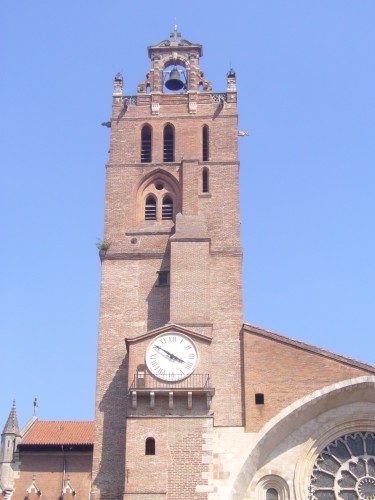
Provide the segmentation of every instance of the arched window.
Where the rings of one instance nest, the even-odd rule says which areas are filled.
[[[172,125],[171,124],[167,124],[164,128],[163,141],[163,158],[164,162],[173,162],[174,160],[174,129]]]
[[[145,220],[156,220],[156,201],[154,197],[150,195],[150,196],[147,197],[145,207]]]
[[[203,168],[202,173],[202,192],[204,193],[208,193],[209,191],[209,172],[207,168]]]
[[[152,160],[152,131],[150,126],[145,124],[142,128],[141,135],[141,162],[144,163],[150,163]]]
[[[279,500],[279,496],[277,490],[274,488],[268,488],[266,492],[266,500]]]
[[[165,196],[163,200],[162,209],[162,219],[165,220],[172,220],[173,218],[173,202],[170,196]]]
[[[155,439],[153,438],[147,438],[145,444],[145,455],[155,455]]]
[[[203,161],[208,161],[209,159],[209,130],[207,125],[204,125],[202,131],[202,157]]]

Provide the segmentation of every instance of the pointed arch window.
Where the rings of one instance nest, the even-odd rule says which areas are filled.
[[[207,125],[204,125],[202,131],[202,157],[203,161],[208,161],[209,159],[209,129]]]
[[[156,220],[156,201],[154,197],[150,195],[149,195],[146,200],[145,207],[145,220]]]
[[[209,191],[209,172],[207,168],[203,168],[202,173],[202,192],[204,193],[208,193]]]
[[[172,125],[171,124],[167,124],[164,128],[163,139],[163,158],[164,162],[173,162],[174,160],[174,129]]]
[[[171,197],[169,196],[165,196],[163,200],[162,209],[162,220],[173,220],[173,201]]]
[[[152,131],[151,126],[146,124],[142,127],[141,136],[141,163],[150,163],[152,160]]]
[[[153,438],[147,438],[145,444],[145,455],[155,455],[156,448],[155,445],[155,439]]]

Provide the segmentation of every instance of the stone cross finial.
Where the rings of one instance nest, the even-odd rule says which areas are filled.
[[[177,25],[176,23],[174,26],[174,31],[170,33],[170,38],[174,39],[173,40],[173,41],[177,41],[178,38],[181,38],[181,34],[182,33],[178,32]]]

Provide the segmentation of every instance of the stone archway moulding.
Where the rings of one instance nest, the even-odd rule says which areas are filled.
[[[246,497],[246,492],[258,470],[262,467],[265,460],[275,447],[283,441],[291,432],[291,428],[296,429],[300,427],[305,423],[323,413],[341,406],[363,401],[375,404],[375,376],[363,376],[342,381],[313,392],[297,401],[280,412],[263,427],[253,448],[234,482],[230,497],[233,500],[241,500]],[[357,418],[335,423],[331,428],[322,429],[318,436],[313,437],[309,449],[305,450],[304,456],[297,464],[295,482],[301,483],[301,488],[295,489],[296,499],[301,500],[306,500],[306,477],[306,473],[310,474],[312,466],[318,454],[330,441],[348,431],[359,430],[370,430],[375,429],[375,419],[369,420],[364,413]],[[255,484],[251,489],[255,490]]]
[[[349,421],[347,417],[325,426],[318,431],[320,432],[313,435],[305,447],[296,466],[294,485],[295,496],[297,500],[305,500],[310,482],[311,473],[314,464],[319,454],[324,448],[335,440],[345,435],[358,432],[375,432],[375,423],[372,411],[367,411],[363,410],[360,412],[356,412],[355,416]]]

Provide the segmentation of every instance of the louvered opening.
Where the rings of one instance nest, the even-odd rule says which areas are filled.
[[[208,161],[209,159],[209,142],[208,131],[208,127],[206,124],[203,128],[202,133],[202,155],[203,161]]]
[[[149,163],[152,161],[151,156],[151,147],[152,143],[151,128],[149,125],[145,125],[142,129],[141,138],[141,162],[144,163]]]
[[[204,168],[202,171],[202,192],[204,193],[208,193],[209,191],[209,176],[208,169]]]
[[[174,131],[172,126],[171,125],[167,125],[164,129],[164,147],[163,154],[164,152],[163,158],[165,162],[173,162],[174,160]]]
[[[173,202],[171,198],[169,197],[165,197],[163,201],[162,210],[162,219],[165,220],[172,220],[173,218]]]
[[[145,210],[145,220],[156,220],[156,201],[153,197],[149,196],[146,201]]]

